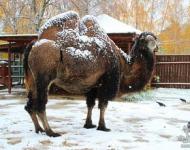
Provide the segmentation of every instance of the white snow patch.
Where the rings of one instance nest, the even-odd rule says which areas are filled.
[[[80,41],[81,41],[85,43],[91,42],[92,40],[90,39],[93,39],[85,35],[81,35],[83,36],[80,36]]]
[[[122,56],[123,56],[126,61],[126,63],[130,63],[131,61],[131,56],[126,53],[122,50],[120,48],[120,52]]]
[[[57,33],[58,39],[56,41],[56,42],[60,47],[64,49],[64,48],[72,46],[76,46],[78,44],[79,40],[79,32],[78,34],[77,30],[70,29],[66,29],[61,32],[59,32]]]
[[[34,46],[38,47],[44,44],[45,43],[47,43],[51,40],[46,39],[43,39],[39,40],[36,42]]]
[[[77,49],[73,47],[67,47],[65,51],[75,58],[83,59],[87,59],[92,60],[94,59],[94,57],[91,52],[92,51],[87,50],[83,50]]]
[[[90,45],[89,46],[93,43],[92,42],[96,43],[99,47],[100,48],[102,49],[106,47],[106,41],[97,37],[89,37],[85,35],[83,35],[79,37],[79,42],[82,43]]]
[[[50,125],[54,131],[61,133],[62,137],[53,138],[49,137],[44,134],[36,134],[31,119],[28,114],[24,109],[25,101],[18,98],[10,99],[0,99],[0,149],[6,149],[4,150],[15,149],[53,149],[57,150],[62,149],[114,149],[154,150],[165,149],[169,147],[173,150],[177,150],[189,145],[188,139],[189,133],[184,133],[184,128],[189,120],[190,112],[190,90],[166,89],[158,89],[150,90],[142,96],[138,93],[133,94],[140,99],[134,102],[110,102],[106,111],[105,118],[107,127],[112,128],[111,132],[102,132],[95,129],[84,129],[83,127],[87,111],[86,108],[86,102],[79,100],[63,100],[60,98],[56,99],[50,99],[47,105],[47,114]],[[93,111],[92,119],[94,124],[98,124],[99,116],[99,108],[96,106]],[[148,99],[150,96],[156,99],[157,98],[168,105],[165,107],[161,107],[154,102],[156,101]],[[188,103],[183,103],[177,98],[182,98],[187,99]]]
[[[0,64],[8,64],[8,61],[0,60]]]
[[[109,16],[105,14],[103,14],[98,16],[97,15],[97,20],[101,27],[104,29],[106,33],[134,33],[139,34],[143,31],[141,31],[131,26],[119,21],[116,19]]]
[[[41,39],[37,41],[36,42],[33,46],[36,47],[38,47],[45,44],[46,43],[51,43],[53,47],[54,45],[55,48],[59,48],[58,44],[55,42],[51,40],[45,39]]]
[[[101,48],[105,48],[106,46],[106,41],[102,39],[99,39],[95,37],[94,39],[96,44]]]

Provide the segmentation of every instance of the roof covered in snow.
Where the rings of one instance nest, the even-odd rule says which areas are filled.
[[[107,33],[133,33],[140,34],[141,32],[141,31],[137,29],[132,26],[126,24],[116,19],[105,14],[103,14],[98,16],[97,15],[97,20],[100,25],[105,31]]]

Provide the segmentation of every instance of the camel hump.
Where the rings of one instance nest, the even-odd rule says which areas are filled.
[[[96,18],[96,17],[89,15],[84,16],[80,21],[79,26],[79,31],[80,35],[85,35],[89,37],[103,37],[101,38],[105,37],[103,38],[107,37],[106,33],[104,31],[100,26],[98,23],[97,19]]]
[[[33,46],[33,48],[37,48],[38,46],[38,48],[45,45],[50,45],[50,44],[55,47],[56,47],[56,45],[54,41],[47,39],[41,39],[37,41],[36,42]]]
[[[57,33],[63,30],[64,29],[78,29],[79,17],[78,13],[77,13],[73,11],[69,11],[55,16],[46,21],[39,30],[39,34],[38,39],[42,39],[44,38],[52,40],[56,40],[57,36]]]

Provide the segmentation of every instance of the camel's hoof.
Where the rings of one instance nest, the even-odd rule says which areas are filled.
[[[85,123],[84,128],[89,129],[97,127],[95,126],[97,125],[90,124],[86,124]]]
[[[100,125],[97,129],[98,130],[108,132],[112,131],[104,126],[101,127]]]
[[[54,131],[49,131],[45,133],[47,134],[47,135],[51,137],[57,137],[61,136],[61,134],[53,132]]]
[[[40,127],[36,129],[35,132],[37,133],[42,132],[40,133],[46,132]]]

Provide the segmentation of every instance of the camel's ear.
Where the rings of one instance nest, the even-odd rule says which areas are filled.
[[[138,38],[137,36],[137,40],[141,40],[145,38],[145,37],[142,33]]]

